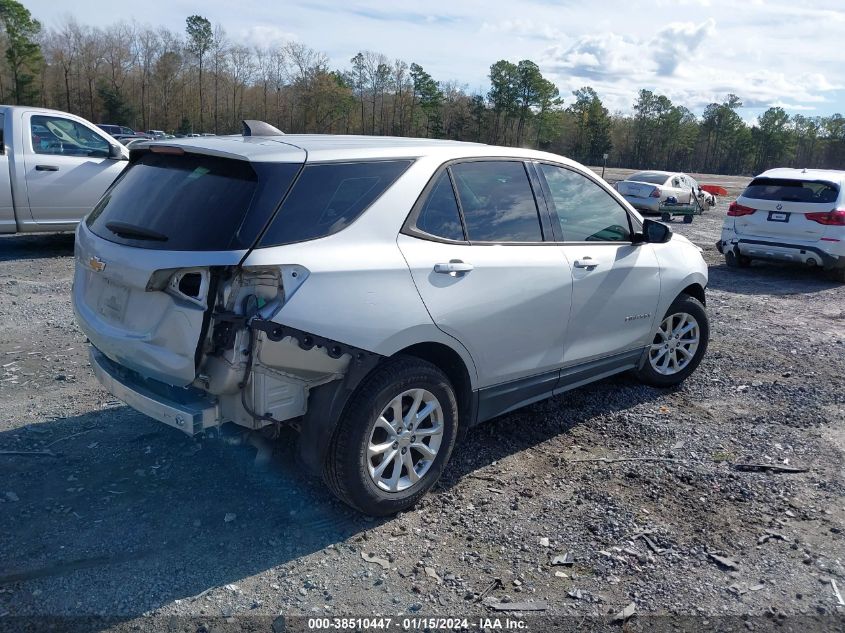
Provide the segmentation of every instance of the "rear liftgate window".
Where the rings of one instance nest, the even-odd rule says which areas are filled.
[[[260,242],[259,247],[275,246],[320,238],[339,232],[357,219],[378,197],[382,195],[411,164],[411,160],[349,163],[328,163],[307,165]]]
[[[253,245],[301,166],[293,163],[258,163],[193,154],[175,155],[148,152],[130,166],[100,201],[85,221],[91,231],[104,239],[141,248],[164,250],[191,250],[204,251],[248,249]]]
[[[789,202],[832,203],[837,200],[839,190],[835,185],[821,181],[806,181],[786,179],[758,178],[753,180],[743,193],[744,197],[763,200]]]

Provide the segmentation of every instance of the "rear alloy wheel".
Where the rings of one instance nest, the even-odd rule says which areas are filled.
[[[738,255],[732,250],[725,250],[724,256],[727,267],[734,268],[746,268],[751,266],[751,258],[743,255]]]
[[[390,515],[413,506],[439,478],[451,454],[457,434],[458,414],[454,391],[447,377],[435,365],[416,358],[400,357],[386,362],[367,377],[352,397],[336,429],[329,447],[325,469],[325,479],[333,493],[346,503],[367,514],[374,516]]]
[[[444,432],[443,411],[439,400],[429,391],[418,388],[402,392],[388,403],[373,425],[367,450],[368,470],[373,483],[379,488],[388,492],[402,492],[412,487],[424,477],[432,466],[441,446]]]
[[[636,374],[641,381],[654,386],[665,387],[677,385],[690,375],[699,364],[706,350],[709,337],[709,323],[705,309],[699,301],[687,295],[681,295],[672,305],[659,325],[647,353],[647,358]]]

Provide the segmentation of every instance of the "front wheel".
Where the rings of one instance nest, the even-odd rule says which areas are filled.
[[[458,408],[453,388],[446,376],[433,364],[412,357],[399,357],[387,361],[364,380],[350,400],[331,440],[325,465],[324,478],[331,491],[341,500],[364,513],[373,516],[386,516],[410,508],[436,483],[448,461],[457,436]]]
[[[647,351],[647,357],[641,368],[636,371],[637,377],[644,383],[658,387],[670,387],[679,384],[693,372],[701,361],[706,351],[709,337],[709,321],[704,306],[696,299],[687,295],[682,295],[673,302],[660,324]]]

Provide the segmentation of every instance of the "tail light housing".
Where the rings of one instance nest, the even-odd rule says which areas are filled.
[[[654,188],[649,195],[653,198],[660,198],[661,196],[661,190],[657,188]]]
[[[845,210],[840,209],[827,212],[822,212],[806,213],[805,217],[809,220],[816,222],[823,225],[836,226],[845,226]]]
[[[756,212],[756,209],[739,204],[735,201],[729,205],[727,215],[733,217],[740,217],[750,215]]]

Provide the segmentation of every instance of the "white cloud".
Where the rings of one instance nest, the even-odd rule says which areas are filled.
[[[641,72],[642,57],[640,54],[641,44],[635,40],[610,32],[605,33],[586,35],[580,38],[569,47],[555,46],[548,49],[542,63],[557,73],[568,73],[574,76],[593,79],[612,78],[635,75]]]
[[[664,76],[670,76],[674,74],[680,64],[695,55],[704,42],[713,36],[716,24],[714,19],[710,18],[697,25],[691,22],[670,24],[659,31],[649,43],[653,58],[657,65],[657,74]]]
[[[842,63],[841,43],[845,25],[844,0],[610,0],[600,3],[581,3],[570,0],[428,0],[424,3],[392,0],[289,0],[283,4],[261,0],[205,0],[200,11],[214,23],[223,25],[234,41],[265,46],[293,38],[329,56],[332,67],[346,68],[357,50],[368,49],[420,64],[437,80],[467,84],[482,92],[487,91],[489,66],[497,60],[534,59],[568,99],[568,91],[590,84],[611,109],[629,111],[639,89],[646,88],[665,94],[675,102],[697,110],[733,91],[754,109],[773,103],[791,104],[790,110],[814,107],[820,115],[845,110],[845,67]],[[142,3],[116,3],[112,0],[74,0],[69,10],[80,23],[101,26],[132,19],[184,33],[185,17],[196,10],[188,0],[146,0]],[[60,19],[53,0],[23,0],[29,10],[48,27]]]
[[[510,19],[504,19],[493,22],[484,21],[481,26],[481,33],[487,34],[504,35],[510,35],[523,38],[546,40],[555,40],[564,36],[562,32],[551,25],[542,23],[530,18],[522,17],[518,17]]]
[[[265,48],[273,47],[282,45],[287,42],[293,41],[298,39],[296,34],[272,25],[263,24],[261,25],[254,25],[239,31],[235,39],[244,44],[251,46],[255,46]]]

